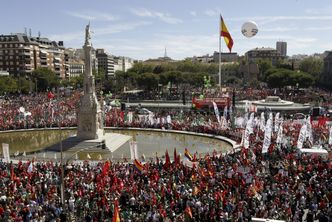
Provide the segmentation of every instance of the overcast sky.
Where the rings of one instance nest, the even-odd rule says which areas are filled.
[[[113,0],[64,0],[50,1],[34,0],[28,1],[14,0],[0,2],[2,10],[0,14],[1,34],[24,32],[24,28],[32,28],[32,35],[37,36],[39,30],[42,37],[47,37],[55,41],[64,41],[65,46],[77,48],[82,47],[84,40],[85,26],[90,20],[92,32],[92,42],[95,48],[105,48],[109,53],[119,56],[127,56],[136,59],[145,59],[163,56],[166,46],[168,56],[177,59],[208,54],[218,51],[219,14],[222,15],[234,42],[233,51],[241,55],[247,51],[256,47],[275,47],[276,41],[282,40],[288,42],[288,55],[321,53],[327,50],[332,50],[332,0],[326,0],[221,0],[121,0],[117,1]],[[259,30],[256,36],[248,39],[241,34],[241,27],[243,23],[250,20],[255,21],[258,25]],[[222,51],[227,52],[227,48],[222,41]]]

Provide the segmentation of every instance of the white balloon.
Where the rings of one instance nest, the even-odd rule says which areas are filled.
[[[247,21],[249,22],[245,22],[242,26],[241,31],[243,35],[249,38],[255,36],[257,33],[258,32],[258,28],[256,23],[252,21]]]

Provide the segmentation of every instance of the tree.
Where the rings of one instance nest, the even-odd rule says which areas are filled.
[[[37,84],[38,90],[42,91],[46,91],[46,90],[54,87],[58,87],[60,83],[60,81],[57,75],[51,70],[47,68],[38,68],[32,72],[32,76],[36,79],[37,79]]]
[[[4,77],[0,77],[0,94],[9,93],[13,93],[17,91],[18,87],[16,80],[9,76],[2,76]]]
[[[308,73],[314,77],[316,81],[319,79],[323,71],[323,64],[324,66],[323,60],[319,58],[309,57],[310,58],[306,58],[301,62],[299,67],[300,71]]]
[[[270,87],[275,88],[279,88],[287,86],[295,86],[299,83],[299,87],[308,87],[312,85],[314,81],[314,79],[310,74],[302,72],[289,70],[287,69],[271,69],[266,72],[268,74],[267,77],[267,82]]]
[[[258,80],[262,81],[266,81],[267,77],[267,71],[273,67],[272,64],[271,60],[265,59],[261,59],[257,62],[259,69],[260,75],[258,76]]]
[[[158,86],[159,76],[157,74],[149,73],[143,73],[138,76],[137,81],[138,85],[144,88],[144,89],[149,90],[156,89]]]

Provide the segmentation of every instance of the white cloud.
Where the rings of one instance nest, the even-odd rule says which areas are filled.
[[[133,23],[134,22],[126,23],[120,23],[112,25],[105,27],[94,28],[93,25],[91,28],[92,32],[92,39],[95,35],[95,37],[112,34],[118,33],[135,29],[139,27],[144,26],[151,24],[152,23],[148,22],[142,21],[143,22],[139,22]],[[68,42],[74,42],[74,40],[76,45],[78,41],[79,42],[83,42],[84,38],[84,28],[82,28],[82,31],[74,32],[70,33],[66,33],[58,35],[50,35],[50,39],[53,39],[58,41],[60,40],[65,42],[65,44]]]
[[[197,12],[195,11],[190,11],[190,13],[189,11],[190,15],[195,16],[197,16]]]
[[[263,25],[274,22],[287,21],[301,21],[299,22],[308,21],[328,21],[332,20],[332,16],[320,15],[322,16],[264,16],[248,17],[244,17],[228,18],[228,20],[233,21],[246,21],[251,20],[256,22],[260,25]]]
[[[156,11],[152,11],[144,8],[140,8],[138,9],[131,9],[131,12],[136,15],[140,17],[147,17],[154,18],[158,18],[164,22],[166,23],[173,24],[177,24],[182,23],[182,20],[174,17],[169,14],[170,13],[165,13]]]
[[[79,12],[70,11],[65,13],[73,17],[81,18],[81,19],[93,21],[93,20],[98,21],[114,21],[119,19],[115,16],[110,14],[93,11]]]
[[[215,10],[209,9],[207,10],[205,10],[204,13],[205,15],[210,16],[212,17],[217,15],[218,14]]]
[[[326,7],[318,9],[312,9],[314,8],[307,9],[306,8],[305,13],[314,15],[318,15],[327,14],[327,15],[332,14],[332,6],[326,6]]]

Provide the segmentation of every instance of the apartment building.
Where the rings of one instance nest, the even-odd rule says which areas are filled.
[[[106,78],[110,78],[109,77],[113,78],[115,75],[114,64],[114,60],[113,56],[108,53],[103,49],[97,49],[96,52],[96,57],[98,61],[98,70],[104,72]]]
[[[276,49],[267,47],[263,47],[261,48],[256,48],[251,50],[246,53],[246,57],[250,64],[251,63],[255,63],[260,59],[267,59],[271,61],[273,65],[277,64],[278,60],[284,59],[285,57],[280,54]]]
[[[67,62],[68,58],[65,54],[65,49],[62,41],[57,42],[49,40],[48,38],[34,37],[29,36],[25,34],[12,34],[10,35],[0,35],[0,70],[7,71],[10,75],[21,76],[25,75],[29,75],[35,70],[40,67],[48,68],[56,73],[59,78],[64,78],[68,77],[69,73],[68,72],[69,68]]]

